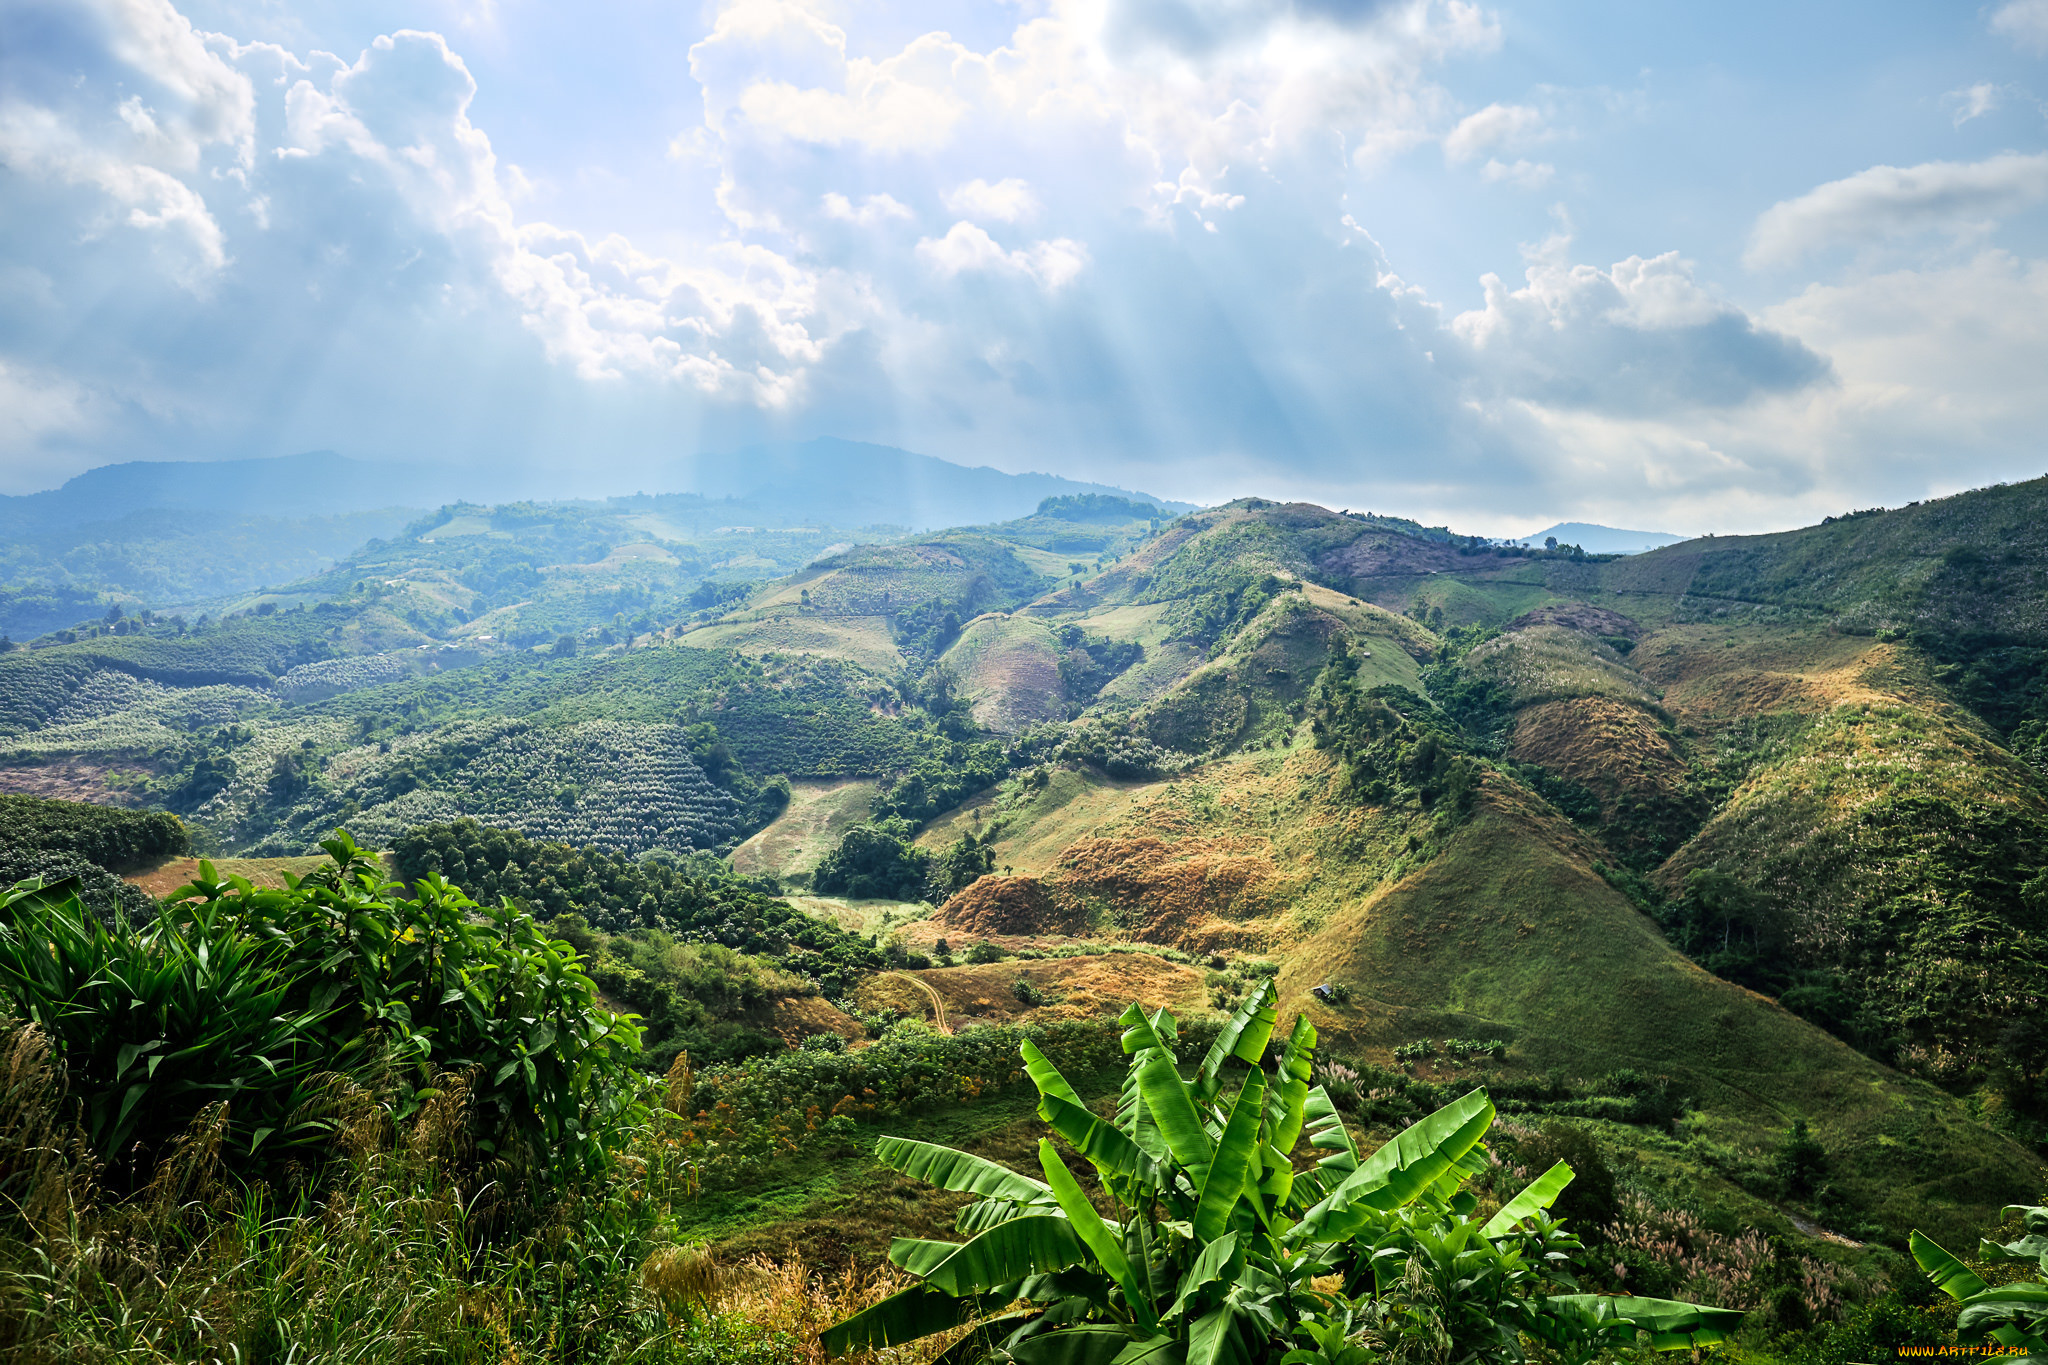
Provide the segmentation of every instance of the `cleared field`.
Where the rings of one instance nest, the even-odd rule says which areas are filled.
[[[747,876],[788,876],[812,872],[826,853],[836,846],[847,829],[867,818],[879,785],[873,781],[855,780],[835,782],[792,782],[790,804],[776,820],[737,847],[730,857],[735,870]]]
[[[842,659],[879,672],[894,672],[902,667],[902,658],[889,634],[886,618],[879,616],[828,617],[791,615],[700,628],[681,637],[678,643],[691,648],[730,649],[749,654],[779,653],[806,654]]]
[[[851,933],[876,936],[885,942],[895,931],[927,918],[931,908],[923,903],[880,900],[851,900],[835,897],[792,895],[784,898],[794,907]]]
[[[301,878],[330,863],[324,855],[264,858],[219,858],[211,860],[218,880],[240,875],[259,887],[283,888],[285,872]],[[127,874],[123,879],[154,896],[161,897],[189,883],[198,875],[198,858],[184,857],[167,860],[152,867]]]
[[[1014,734],[1036,723],[1066,719],[1065,696],[1059,669],[1060,649],[1049,628],[1038,619],[990,613],[971,621],[942,661],[959,677],[963,696],[970,702],[976,722],[999,733]]]
[[[1179,1018],[1199,1018],[1210,1011],[1202,971],[1141,952],[1109,952],[1103,954],[938,968],[907,974],[936,992],[945,1004],[948,1026],[955,1031],[975,1024],[1103,1018],[1116,1015],[1135,999],[1147,1008],[1169,1007]],[[881,976],[864,986],[860,999],[869,1008],[892,1006],[916,1014],[929,1014],[929,1000],[902,976]],[[1034,1005],[1021,998],[1015,984],[1021,980],[1045,1003]]]

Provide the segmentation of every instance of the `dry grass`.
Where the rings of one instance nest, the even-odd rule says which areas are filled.
[[[788,876],[813,871],[825,855],[838,844],[846,829],[868,818],[878,785],[871,780],[828,782],[792,782],[790,803],[774,821],[738,846],[731,855],[733,868],[743,874]]]
[[[1606,800],[1624,796],[1665,805],[1685,799],[1689,770],[1685,757],[1655,717],[1636,706],[1606,698],[1579,698],[1540,703],[1517,713],[1510,754],[1519,761],[1539,764],[1585,785]]]
[[[900,670],[903,661],[890,636],[884,616],[809,616],[790,610],[788,614],[699,628],[679,638],[678,643],[686,647],[735,650],[747,654],[779,653],[804,654],[843,659],[884,674]]]
[[[1013,734],[1039,722],[1065,719],[1065,692],[1059,671],[1060,650],[1046,624],[1032,618],[991,613],[972,620],[943,659],[960,681],[962,696],[970,702],[976,722],[1000,733]]]

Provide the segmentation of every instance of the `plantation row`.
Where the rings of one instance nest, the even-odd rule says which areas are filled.
[[[337,757],[328,780],[296,804],[265,845],[284,846],[324,826],[347,822],[367,838],[385,842],[411,826],[469,816],[545,839],[635,854],[661,849],[677,852],[725,847],[744,835],[741,802],[709,781],[695,761],[682,726],[607,722],[545,728],[519,720],[463,724],[380,751],[366,746]]]

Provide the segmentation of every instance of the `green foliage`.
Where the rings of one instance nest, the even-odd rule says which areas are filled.
[[[144,812],[18,795],[0,795],[0,848],[73,853],[110,870],[120,871],[188,852],[188,834],[177,817],[160,812]]]
[[[1944,1249],[1915,1230],[1909,1244],[1915,1261],[1938,1288],[1962,1305],[1956,1326],[1959,1339],[1966,1342],[1992,1342],[2012,1353],[2038,1358],[2048,1357],[2048,1206],[2008,1206],[2004,1213],[2021,1217],[2023,1237],[2003,1245],[1986,1240],[1979,1243],[1978,1258],[1983,1261],[2030,1264],[2042,1271],[2041,1278],[1990,1285]]]
[[[1211,650],[1225,643],[1290,585],[1277,576],[1250,568],[1237,568],[1217,573],[1213,583],[1183,596],[1172,597],[1160,619],[1164,641],[1184,640]]]
[[[1474,648],[1497,636],[1498,632],[1482,626],[1458,626],[1447,629],[1434,661],[1422,671],[1422,681],[1431,699],[1452,719],[1478,751],[1494,756],[1504,752],[1512,729],[1514,698],[1508,689],[1494,680],[1473,676],[1464,663]]]
[[[1143,646],[1135,642],[1095,636],[1078,625],[1068,624],[1057,628],[1056,638],[1062,652],[1058,664],[1063,691],[1072,713],[1076,713],[1099,694],[1105,686],[1144,658]]]
[[[970,829],[932,858],[929,866],[925,898],[935,903],[941,903],[995,870],[994,830],[978,836]]]
[[[821,894],[863,899],[919,900],[925,898],[935,863],[931,854],[911,842],[914,831],[909,821],[896,817],[885,817],[847,829],[838,846],[824,856],[813,875],[812,887]]]
[[[990,740],[966,743],[948,742],[933,746],[883,789],[873,805],[877,816],[902,818],[915,828],[1001,781],[1012,768],[1001,744]]]
[[[718,864],[686,866],[658,857],[634,861],[620,854],[539,841],[465,820],[410,830],[393,844],[393,858],[399,875],[411,881],[438,874],[489,899],[509,898],[551,919],[572,914],[609,935],[655,928],[684,943],[711,944],[771,960],[779,967],[815,980],[829,995],[846,995],[861,975],[880,966],[880,955],[865,942],[762,893]]]
[[[700,1138],[721,1144],[705,1163],[705,1184],[740,1184],[759,1175],[776,1153],[766,1134],[797,1132],[792,1141],[819,1140],[827,1115],[869,1122],[951,1106],[1027,1084],[1027,1074],[1018,1061],[1020,1045],[1026,1042],[1076,1076],[1095,1076],[1121,1060],[1117,1030],[1098,1021],[1060,1021],[1045,1025],[975,1027],[954,1035],[937,1034],[915,1021],[898,1023],[873,1044],[853,1050],[790,1049],[724,1066],[708,1067],[696,1075],[688,1107]],[[818,1119],[815,1131],[806,1131],[806,1115]]]
[[[24,796],[0,796],[0,888],[30,881],[49,886],[70,880],[87,910],[108,925],[122,918],[141,924],[154,916],[156,909],[153,899],[114,873],[189,851],[188,833],[175,816]]]
[[[625,1079],[640,1042],[636,1026],[604,1009],[571,948],[542,934],[529,916],[509,905],[483,908],[437,877],[422,880],[413,899],[402,898],[344,834],[326,842],[334,867],[285,890],[257,890],[241,880],[214,881],[210,863],[144,928],[99,925],[65,889],[8,893],[0,907],[0,997],[50,1035],[82,1099],[87,1132],[102,1160],[123,1162],[139,1179],[204,1106],[225,1104],[225,1142],[242,1159],[266,1158],[326,1142],[331,1127],[319,1101],[340,1078],[397,1072],[400,1119],[428,1097],[437,1076],[473,1073],[470,1088],[478,1149],[517,1157],[566,1176],[601,1168],[632,1093]]]
[[[1481,1226],[1463,1184],[1486,1165],[1481,1141],[1495,1110],[1479,1090],[1422,1119],[1369,1157],[1361,1157],[1323,1090],[1310,1087],[1316,1030],[1298,1018],[1270,1073],[1257,1067],[1275,1030],[1274,990],[1266,985],[1225,1024],[1190,1079],[1183,1076],[1174,1019],[1133,1006],[1122,1017],[1129,1071],[1112,1121],[1089,1110],[1057,1067],[1027,1042],[1021,1052],[1040,1097],[1039,1113],[1092,1169],[1099,1189],[1086,1191],[1049,1140],[1040,1141],[1041,1182],[954,1150],[885,1137],[876,1156],[907,1175],[978,1197],[955,1220],[966,1242],[897,1238],[889,1258],[920,1282],[838,1324],[821,1339],[832,1353],[885,1347],[972,1322],[970,1338],[1022,1362],[1240,1362],[1244,1365],[1338,1365],[1421,1348],[1458,1361],[1524,1361],[1530,1337],[1567,1359],[1583,1360],[1647,1331],[1653,1349],[1683,1349],[1722,1340],[1741,1314],[1675,1302],[1580,1295],[1566,1268],[1577,1242],[1543,1214],[1573,1173],[1556,1166]],[[1288,1155],[1304,1137],[1322,1160],[1298,1171]],[[1341,1289],[1317,1289],[1315,1279],[1335,1274]]]
[[[650,1070],[665,1071],[678,1053],[687,1052],[695,1063],[720,1063],[783,1050],[783,1040],[767,1028],[766,1010],[778,1000],[818,994],[817,982],[778,967],[774,962],[713,944],[681,942],[659,929],[607,936],[593,933],[573,914],[553,921],[548,927],[585,953],[584,968],[606,996],[633,1011],[643,1027],[643,1062]]]
[[[1084,494],[1052,496],[1042,500],[1033,514],[1037,517],[1075,522],[1116,524],[1149,521],[1163,516],[1163,510],[1155,504],[1137,502],[1109,494]]]
[[[1773,1166],[1779,1182],[1788,1196],[1803,1199],[1813,1197],[1829,1167],[1827,1153],[1818,1139],[1810,1133],[1806,1120],[1796,1119],[1784,1142],[1774,1155]]]
[[[1311,727],[1318,747],[1334,751],[1343,760],[1350,789],[1359,800],[1374,804],[1414,800],[1423,810],[1447,812],[1454,820],[1468,814],[1478,791],[1482,762],[1444,714],[1407,689],[1389,685],[1363,689],[1357,682],[1357,663],[1340,639],[1334,649],[1310,702]]]

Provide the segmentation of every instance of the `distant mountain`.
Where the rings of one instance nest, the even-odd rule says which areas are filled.
[[[1541,546],[1547,538],[1554,537],[1560,544],[1577,545],[1589,553],[1616,553],[1631,554],[1678,543],[1690,538],[1661,532],[1619,529],[1595,524],[1571,522],[1558,524],[1516,539],[1522,543]]]
[[[928,529],[1005,521],[1030,515],[1045,497],[1100,494],[1146,502],[1172,514],[1193,510],[1194,504],[1167,501],[1145,493],[1039,473],[1011,474],[987,467],[970,467],[892,447],[822,437],[805,443],[758,446],[724,455],[698,455],[671,468],[669,488],[715,498],[729,497],[782,512],[788,524],[815,522],[851,528],[881,523]]]
[[[1007,520],[1027,515],[1047,496],[1096,493],[1135,498],[1176,514],[1193,508],[1128,490],[1037,473],[1014,475],[867,443],[823,439],[682,459],[663,471],[587,478],[566,471],[483,469],[415,462],[361,460],[325,450],[272,458],[205,462],[133,462],[90,469],[55,490],[0,498],[0,535],[113,521],[143,510],[214,509],[248,515],[301,518],[398,508],[428,509],[460,501],[496,504],[520,500],[595,499],[642,490],[685,493],[747,502],[749,514],[778,526],[817,523],[848,528],[883,523],[921,529]]]

